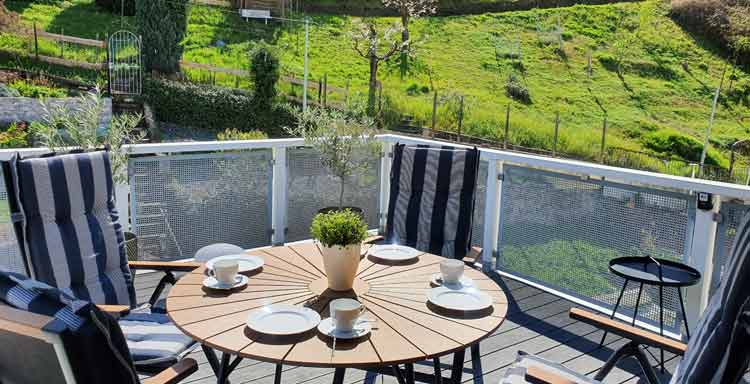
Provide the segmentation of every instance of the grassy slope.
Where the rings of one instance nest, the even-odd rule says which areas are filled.
[[[418,71],[402,81],[394,64],[380,69],[388,104],[400,111],[428,122],[432,104],[432,95],[408,90],[424,88],[437,90],[441,94],[459,92],[466,96],[465,133],[501,138],[506,104],[512,104],[511,143],[551,149],[554,113],[561,112],[561,151],[591,156],[597,152],[604,109],[608,112],[610,131],[607,144],[639,148],[641,144],[630,136],[650,126],[669,127],[699,138],[707,123],[713,87],[717,86],[724,63],[722,59],[695,41],[665,16],[665,10],[654,0],[644,2],[601,6],[578,6],[556,10],[526,11],[456,17],[436,17],[415,21],[411,32],[420,40]],[[235,14],[208,7],[194,6],[191,13],[185,56],[187,60],[221,66],[247,68],[247,52],[262,39],[278,47],[286,70],[301,74],[303,34],[300,27],[279,27],[241,21]],[[349,17],[315,16],[316,26],[311,29],[311,71],[314,79],[327,74],[331,84],[342,86],[349,80],[354,91],[365,92],[368,64],[353,52],[346,32],[351,22]],[[84,0],[77,0],[66,7],[36,4],[23,6],[18,3],[8,3],[27,21],[34,19],[55,31],[60,28],[88,38],[116,28],[116,21]],[[495,46],[498,38],[521,41],[525,77],[533,102],[530,106],[511,101],[505,94],[505,78],[514,70],[510,59],[495,60]],[[725,141],[750,135],[748,122],[739,119],[749,113],[747,105],[729,103],[720,107],[713,135]],[[554,51],[555,45],[540,44],[536,28],[537,22],[549,27],[559,15],[566,32],[565,61]],[[634,69],[627,70],[622,78],[602,66],[597,57],[615,53],[617,44]],[[456,125],[445,107],[440,110],[439,125],[448,130]],[[586,59],[588,51],[593,51],[594,73],[590,81],[585,74]],[[212,45],[218,40],[226,41],[228,47],[220,49]],[[749,74],[741,73],[739,83],[750,81]],[[397,19],[381,18],[380,23],[392,23]],[[688,62],[689,73],[683,69],[681,62]],[[632,30],[622,27],[622,19]],[[234,84],[234,79],[227,79],[227,84]]]

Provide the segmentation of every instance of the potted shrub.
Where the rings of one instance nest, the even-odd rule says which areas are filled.
[[[373,156],[379,155],[381,146],[375,138],[376,130],[374,121],[356,109],[345,111],[312,107],[304,111],[296,110],[294,113],[297,119],[297,125],[292,128],[287,128],[288,133],[294,136],[304,137],[306,145],[310,146],[318,152],[322,163],[339,181],[338,206],[324,208],[319,212],[323,213],[334,210],[342,210],[346,208],[362,214],[362,209],[355,207],[344,207],[344,193],[347,179],[359,173],[367,168]]]
[[[336,291],[346,291],[352,289],[355,276],[360,261],[361,249],[361,243],[365,240],[367,233],[367,226],[360,215],[348,209],[318,213],[313,220],[311,228],[312,237],[319,242],[319,246],[323,257],[324,266],[328,281],[329,289]]]

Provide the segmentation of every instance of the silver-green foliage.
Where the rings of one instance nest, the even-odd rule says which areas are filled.
[[[127,183],[127,162],[129,151],[124,148],[124,144],[140,142],[144,137],[144,133],[136,128],[142,116],[138,114],[122,114],[114,116],[109,127],[100,127],[104,101],[99,88],[78,97],[78,102],[74,108],[69,105],[51,104],[43,99],[41,103],[44,114],[43,123],[34,125],[34,129],[32,133],[35,143],[56,152],[60,152],[72,149],[81,149],[88,150],[106,147],[110,148],[110,159],[115,183],[122,184]]]

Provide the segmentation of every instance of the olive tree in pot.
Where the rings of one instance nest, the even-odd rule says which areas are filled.
[[[348,209],[319,214],[313,219],[311,230],[312,237],[317,240],[323,257],[324,266],[327,277],[329,289],[336,291],[346,291],[352,289],[361,254],[361,243],[365,240],[367,233],[367,226],[360,215]]]
[[[364,216],[361,208],[344,206],[344,195],[347,179],[359,174],[368,168],[373,157],[379,155],[381,146],[375,137],[377,130],[374,120],[365,115],[363,110],[355,108],[345,111],[312,107],[305,111],[293,110],[298,124],[286,130],[292,136],[304,137],[306,145],[312,147],[320,156],[322,163],[339,181],[338,206],[322,208],[319,212],[328,212],[347,208]]]

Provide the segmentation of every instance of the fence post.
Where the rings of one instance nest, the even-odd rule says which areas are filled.
[[[382,82],[378,82],[378,111],[379,113],[382,112]]]
[[[590,51],[588,52],[587,63],[587,74],[589,79],[591,79],[592,75],[592,56]]]
[[[434,93],[433,99],[432,114],[432,125],[431,127],[432,133],[433,135],[436,128],[437,109],[438,103],[438,94],[436,90]]]
[[[709,210],[696,209],[694,226],[692,236],[692,244],[687,263],[697,269],[702,275],[701,281],[697,285],[687,288],[685,293],[687,318],[690,325],[694,328],[697,324],[699,318],[707,304],[709,297],[711,286],[713,270],[713,261],[715,246],[715,239],[717,231],[717,222],[714,220],[720,209],[721,201],[720,196],[714,194],[713,199],[713,209]]]
[[[349,97],[349,91],[350,83],[349,79],[347,79],[345,87],[345,91],[344,100],[345,105],[348,105]]]
[[[506,115],[504,131],[503,148],[503,149],[507,149],[508,148],[509,136],[509,128],[510,108],[510,104],[508,104],[506,108]]]
[[[60,57],[61,59],[64,58],[64,46],[65,42],[64,41],[60,41]],[[61,28],[61,35],[64,35],[64,28]]]
[[[33,34],[34,39],[34,43],[35,57],[38,61],[38,55],[39,57],[38,50],[38,41],[36,24],[34,21],[33,25],[33,29],[34,35]]]
[[[557,148],[559,133],[560,115],[559,110],[556,114],[554,132],[553,147],[552,156],[555,157],[557,156]]]
[[[484,213],[483,234],[483,250],[481,260],[483,270],[488,271],[492,268],[492,257],[495,255],[498,248],[499,227],[501,200],[501,186],[500,175],[502,171],[502,163],[490,158],[488,162],[488,170],[486,184],[485,209]]]
[[[108,33],[105,33],[105,42],[104,46],[105,50],[106,67],[107,81],[107,87],[110,97],[112,96],[111,77],[109,65],[110,65],[109,48],[109,37]]]
[[[323,106],[326,106],[327,104],[327,74],[324,74],[323,83]]]
[[[607,116],[605,112],[603,123],[602,132],[601,146],[600,153],[600,163],[604,164],[605,158],[606,136],[607,126]]]
[[[386,228],[388,207],[390,188],[390,177],[392,160],[391,158],[394,145],[390,142],[384,142],[382,148],[380,163],[380,180],[379,203],[379,226],[378,228],[381,234],[385,233]]]
[[[286,232],[287,196],[287,175],[286,148],[282,147],[273,148],[273,165],[272,188],[272,245],[279,245],[284,244]]]
[[[461,142],[462,134],[462,124],[464,112],[464,96],[460,96],[460,103],[458,117],[458,142]]]
[[[323,84],[322,79],[319,79],[318,84],[318,104],[321,105],[322,105],[322,94]]]

